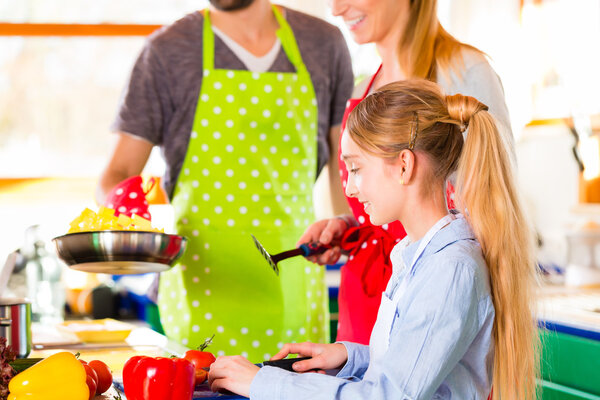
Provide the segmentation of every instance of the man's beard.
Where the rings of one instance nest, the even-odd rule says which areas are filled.
[[[212,5],[216,8],[223,11],[230,11],[239,10],[247,7],[255,0],[209,0]]]

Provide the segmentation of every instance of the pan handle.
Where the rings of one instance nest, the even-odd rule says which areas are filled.
[[[327,250],[332,248],[332,246],[327,244],[322,244],[318,242],[312,242],[308,243],[305,243],[300,245],[299,247],[303,252],[302,256],[307,257],[323,253]]]

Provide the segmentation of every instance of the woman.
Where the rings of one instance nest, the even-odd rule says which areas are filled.
[[[503,139],[507,142],[512,153],[513,142],[509,119],[500,80],[481,52],[473,47],[459,42],[444,30],[437,18],[437,0],[332,0],[332,8],[334,15],[343,17],[355,41],[360,44],[374,42],[382,61],[380,68],[369,81],[357,86],[353,98],[348,103],[342,126],[343,131],[348,113],[370,92],[390,82],[411,78],[422,78],[438,82],[448,94],[461,93],[475,97],[489,106],[490,112],[497,120]],[[386,224],[380,227],[370,224],[361,204],[355,199],[347,198],[353,214],[319,221],[308,227],[297,243],[316,241],[324,243],[342,243],[318,257],[310,258],[320,264],[335,264],[338,260],[342,249],[349,253],[348,260],[342,268],[339,296],[339,322],[337,340],[346,340],[366,344],[369,340],[383,291],[391,275],[390,252],[394,245],[407,234],[400,223]],[[344,164],[340,161],[340,174],[343,185],[348,177]],[[449,199],[453,198],[450,187]]]
[[[472,97],[460,95],[444,96],[436,84],[425,80],[393,82],[367,97],[350,115],[341,143],[342,157],[350,173],[345,194],[359,200],[375,226],[400,220],[409,235],[394,247],[391,256],[393,267],[392,277],[384,293],[369,346],[346,342],[330,344],[294,343],[285,345],[274,358],[279,359],[291,353],[313,358],[293,364],[296,372],[342,368],[336,377],[318,374],[299,374],[272,367],[259,368],[241,357],[220,357],[211,367],[209,381],[213,390],[228,389],[255,399],[414,399],[487,399],[493,383],[493,399],[536,399],[537,330],[531,311],[535,269],[533,235],[520,203],[509,152],[486,106]],[[444,184],[452,173],[456,173],[458,211],[448,212]],[[470,131],[465,141],[461,132]]]

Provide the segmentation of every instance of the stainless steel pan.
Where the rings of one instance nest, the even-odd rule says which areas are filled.
[[[185,237],[177,235],[153,232],[131,231],[91,231],[67,234],[53,239],[58,255],[70,268],[87,272],[114,274],[136,274],[150,272],[160,272],[170,269],[176,260],[184,253],[187,241]]]

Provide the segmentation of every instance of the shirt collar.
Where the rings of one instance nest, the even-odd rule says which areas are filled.
[[[461,240],[476,240],[474,233],[466,220],[462,215],[457,215],[457,218],[452,221],[444,228],[437,232],[426,247],[421,256],[421,258],[428,255],[436,253],[449,245]],[[402,253],[402,258],[405,266],[410,266],[414,256],[420,244],[421,240],[414,242],[415,243],[408,242],[408,236],[403,241],[407,241],[408,245],[404,249]]]

